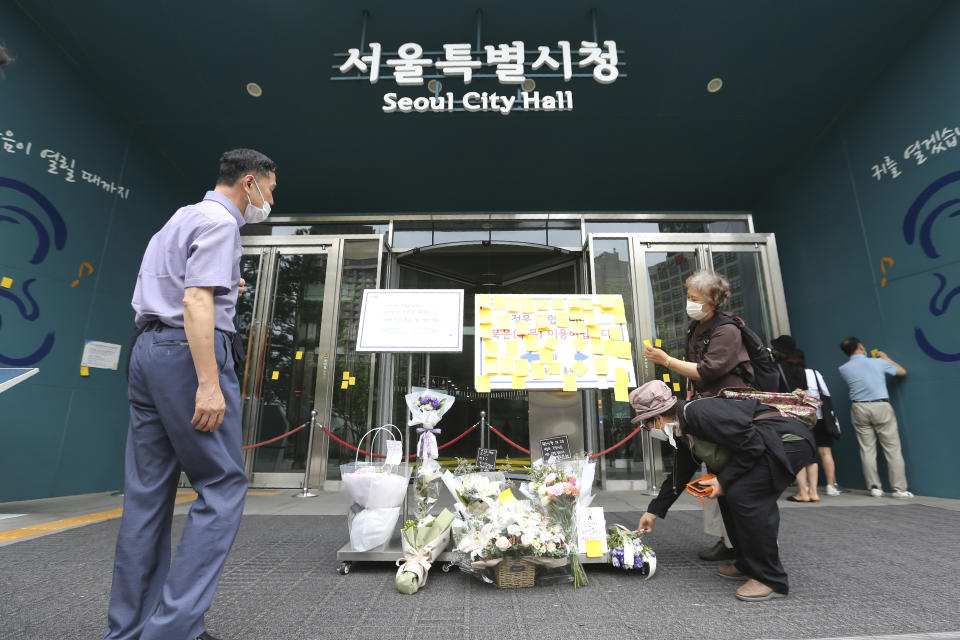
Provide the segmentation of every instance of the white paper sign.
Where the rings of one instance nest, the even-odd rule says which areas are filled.
[[[386,440],[386,447],[387,451],[386,455],[385,464],[393,466],[400,464],[403,455],[402,448],[402,442],[399,440]]]
[[[578,519],[578,537],[580,541],[580,551],[585,553],[587,541],[594,540],[599,540],[601,544],[601,549],[604,554],[608,553],[606,529],[604,511],[602,507],[579,508]]]
[[[81,362],[81,366],[97,368],[117,370],[118,366],[121,349],[121,345],[109,343],[93,341],[86,341],[84,348]]]
[[[463,348],[463,320],[464,290],[430,289],[377,290],[368,288],[363,295],[356,350],[362,352],[460,352]]]

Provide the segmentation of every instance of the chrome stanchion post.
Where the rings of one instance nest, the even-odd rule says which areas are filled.
[[[310,425],[308,439],[308,446],[304,478],[301,491],[293,495],[293,497],[304,498],[317,497],[318,494],[310,491],[309,486],[309,481],[312,458],[314,431],[316,420],[317,411],[313,410],[311,413]]]
[[[480,447],[486,449],[490,448],[489,445],[489,439],[487,431],[486,415],[486,411],[481,411],[480,424]]]

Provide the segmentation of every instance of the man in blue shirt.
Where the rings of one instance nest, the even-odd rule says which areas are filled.
[[[856,337],[850,337],[841,342],[841,348],[850,359],[838,369],[849,388],[851,403],[851,421],[855,429],[860,447],[861,461],[866,483],[873,497],[883,497],[880,478],[877,471],[876,444],[879,439],[886,458],[893,498],[909,498],[914,496],[908,490],[896,416],[889,399],[885,375],[906,376],[906,370],[879,350],[875,358],[868,358],[866,349]]]

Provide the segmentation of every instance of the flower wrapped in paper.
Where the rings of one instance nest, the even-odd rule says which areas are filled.
[[[642,536],[638,533],[620,525],[612,525],[609,529],[607,540],[610,562],[612,566],[626,570],[636,570],[648,580],[655,574],[657,564],[656,553],[642,542]]]
[[[431,515],[416,521],[408,521],[403,528],[401,539],[404,557],[397,561],[398,570],[395,579],[395,584],[399,592],[406,594],[414,594],[426,584],[428,572],[436,559],[449,545],[451,526],[455,516],[448,510],[444,509],[435,517]]]
[[[578,554],[585,551],[577,541],[578,513],[589,505],[593,498],[592,491],[595,464],[582,458],[567,461],[537,461],[529,470],[531,479],[520,490],[537,503],[551,522],[557,524],[563,529],[571,554],[571,569],[574,579],[574,587],[580,587],[589,583],[582,563]]]
[[[439,488],[437,482],[440,475],[440,467],[436,462],[439,452],[436,437],[441,432],[437,425],[444,415],[452,406],[454,402],[453,396],[443,394],[424,388],[414,387],[412,392],[404,396],[411,415],[409,426],[420,425],[417,429],[418,439],[417,454],[419,462],[414,483],[415,511],[417,518],[422,518],[429,514],[439,497]]]

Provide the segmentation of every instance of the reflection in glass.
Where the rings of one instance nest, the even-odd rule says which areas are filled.
[[[332,411],[329,429],[341,439],[356,446],[363,434],[374,426],[371,421],[377,407],[370,402],[378,400],[377,394],[372,393],[373,379],[373,354],[355,352],[363,293],[365,289],[377,288],[378,258],[379,245],[376,241],[349,241],[344,242],[344,253],[340,292],[335,366],[334,366]],[[331,440],[327,469],[327,479],[334,480],[340,477],[340,464],[354,459],[354,452],[342,445]],[[344,376],[347,376],[347,388],[343,389]],[[350,384],[350,377],[355,384]]]
[[[243,294],[238,297],[235,316],[235,323],[239,337],[247,350],[247,361],[243,363],[235,362],[235,368],[237,377],[241,384],[241,392],[246,394],[247,376],[251,369],[255,370],[255,364],[251,365],[250,361],[249,346],[250,328],[253,321],[254,303],[258,288],[260,272],[260,253],[241,256],[240,268],[241,276],[246,282]]]
[[[317,369],[317,346],[322,317],[327,258],[325,254],[277,255],[275,286],[271,312],[265,328],[262,367],[259,381],[261,392],[256,412],[259,418],[258,442],[275,437],[308,421],[313,408]],[[253,472],[272,472],[299,471],[305,468],[309,430],[303,430],[290,437],[256,449]]]
[[[767,301],[768,300],[760,254],[756,252],[728,252],[712,251],[713,270],[727,278],[731,285],[730,300],[727,311],[732,315],[739,317],[762,338],[763,342],[768,345],[773,337]]]
[[[633,297],[633,275],[630,269],[628,239],[598,239],[593,241],[596,294],[620,294],[623,298],[629,325],[633,324],[635,301]],[[613,389],[598,391],[599,414],[601,423],[600,430],[602,437],[601,448],[605,449],[630,434],[637,427],[631,423],[630,407],[628,403],[614,401]],[[644,480],[643,452],[640,437],[635,436],[626,443],[605,456],[607,480]],[[639,341],[638,336],[629,336],[635,346]]]

